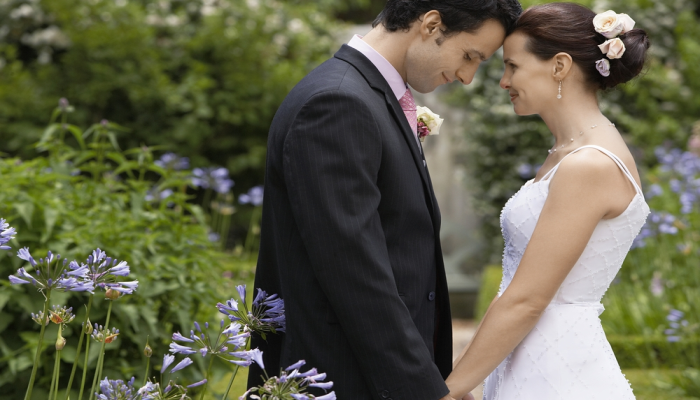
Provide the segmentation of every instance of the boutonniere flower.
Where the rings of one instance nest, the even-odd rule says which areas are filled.
[[[431,135],[435,135],[439,134],[439,131],[442,124],[443,120],[439,115],[434,113],[427,107],[417,106],[417,117],[418,121],[417,128],[417,132],[419,139],[423,142],[425,137]]]

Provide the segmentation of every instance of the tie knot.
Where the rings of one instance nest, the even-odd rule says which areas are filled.
[[[416,105],[411,91],[408,87],[406,91],[399,101],[400,104],[402,108],[402,110],[407,111],[416,111]]]

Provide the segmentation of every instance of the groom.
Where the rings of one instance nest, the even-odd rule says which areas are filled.
[[[285,299],[287,333],[254,338],[252,346],[261,348],[269,377],[299,360],[328,374],[339,400],[440,400],[449,395],[444,380],[452,370],[452,344],[450,308],[440,242],[440,214],[416,129],[417,119],[411,89],[424,94],[455,80],[469,85],[480,63],[496,51],[522,9],[516,0],[389,0],[366,37],[356,36],[330,59],[309,74],[289,94],[277,112],[269,132],[261,242],[255,286]],[[260,384],[261,369],[251,367],[249,386]]]

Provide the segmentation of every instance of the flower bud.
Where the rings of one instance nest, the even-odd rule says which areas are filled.
[[[120,297],[120,293],[117,291],[110,288],[111,289],[107,289],[105,293],[105,298],[111,300],[115,300],[119,298]]]
[[[92,334],[94,328],[93,327],[89,319],[88,319],[86,324],[84,325],[83,329],[84,333],[88,335]]]
[[[55,347],[56,347],[56,350],[62,350],[65,346],[67,341],[66,340],[63,336],[62,338],[61,330],[60,326],[59,329]]]
[[[148,358],[150,358],[151,357],[153,352],[151,347],[150,347],[148,343],[145,346],[144,351],[144,355]]]

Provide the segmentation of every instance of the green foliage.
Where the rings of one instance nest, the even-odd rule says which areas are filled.
[[[478,322],[482,319],[491,303],[498,293],[502,276],[502,268],[498,265],[491,265],[493,266],[488,266],[482,271],[481,281],[475,313],[475,318]]]
[[[228,167],[243,192],[262,181],[268,128],[276,109],[291,88],[314,67],[331,55],[337,46],[330,34],[339,27],[320,12],[314,2],[295,3],[270,0],[50,0],[0,0],[0,26],[8,28],[7,34],[0,34],[0,137],[3,141],[3,151],[26,156],[30,154],[28,145],[37,141],[46,122],[44,118],[62,96],[70,99],[80,110],[75,117],[75,125],[85,127],[104,119],[127,123],[134,130],[117,134],[120,142],[127,149],[145,144],[163,145],[183,156],[189,156],[195,166],[216,164]]]
[[[589,2],[596,11],[611,9],[629,14],[636,20],[638,27],[646,30],[652,43],[646,72],[628,84],[602,94],[599,99],[602,110],[615,124],[640,158],[642,167],[654,165],[653,150],[658,145],[669,141],[673,146],[683,148],[691,133],[691,127],[700,114],[700,25],[695,3],[689,0],[635,1],[612,0]],[[487,250],[493,262],[499,262],[502,245],[498,218],[501,208],[525,181],[517,172],[519,166],[542,164],[552,141],[550,132],[539,117],[519,117],[514,114],[507,93],[497,85],[503,73],[503,56],[499,53],[481,67],[471,85],[453,90],[449,100],[469,111],[465,132],[469,149],[465,158],[473,174],[473,182],[468,182],[473,191],[476,212],[483,217],[483,236],[490,242]],[[545,1],[527,1],[524,6],[549,2]]]
[[[622,368],[639,368],[643,369],[660,368],[671,368],[700,367],[700,339],[696,338],[688,339],[670,344],[664,336],[648,337],[634,336],[608,335],[608,339],[618,362]]]
[[[20,247],[29,247],[35,258],[44,257],[47,250],[83,262],[93,249],[99,247],[112,257],[129,263],[134,278],[140,282],[136,293],[115,301],[110,325],[121,330],[118,340],[108,345],[104,374],[116,378],[143,377],[144,357],[142,352],[148,336],[153,350],[152,368],[158,368],[174,330],[189,331],[195,317],[216,322],[216,303],[235,291],[234,284],[251,266],[222,258],[208,238],[208,229],[203,211],[188,201],[187,187],[190,180],[187,172],[166,170],[153,163],[153,148],[144,147],[123,151],[117,149],[111,138],[124,129],[114,124],[95,124],[83,133],[77,126],[66,124],[50,124],[38,148],[48,150],[48,156],[24,160],[17,158],[0,158],[0,214],[18,230],[17,238],[10,242],[14,252]],[[12,286],[5,278],[24,264],[10,252],[2,251],[0,256],[0,333],[0,390],[9,400],[23,396],[40,327],[30,319],[29,313],[40,311],[44,299],[30,285]],[[76,321],[84,320],[86,294],[54,292],[51,303],[71,305],[77,314]],[[62,334],[69,341],[62,354],[62,361],[72,363],[75,357],[79,323],[72,323]],[[91,322],[103,324],[107,306],[98,290],[90,316]],[[154,188],[159,191],[169,188],[175,192],[164,201],[145,199]],[[39,370],[38,395],[48,387],[50,372],[44,367]],[[53,350],[51,345],[42,355],[42,366],[52,366]],[[45,341],[48,345],[55,340],[55,331],[48,327]],[[97,346],[93,346],[88,369],[94,367]],[[63,366],[61,381],[65,386],[70,368]]]

